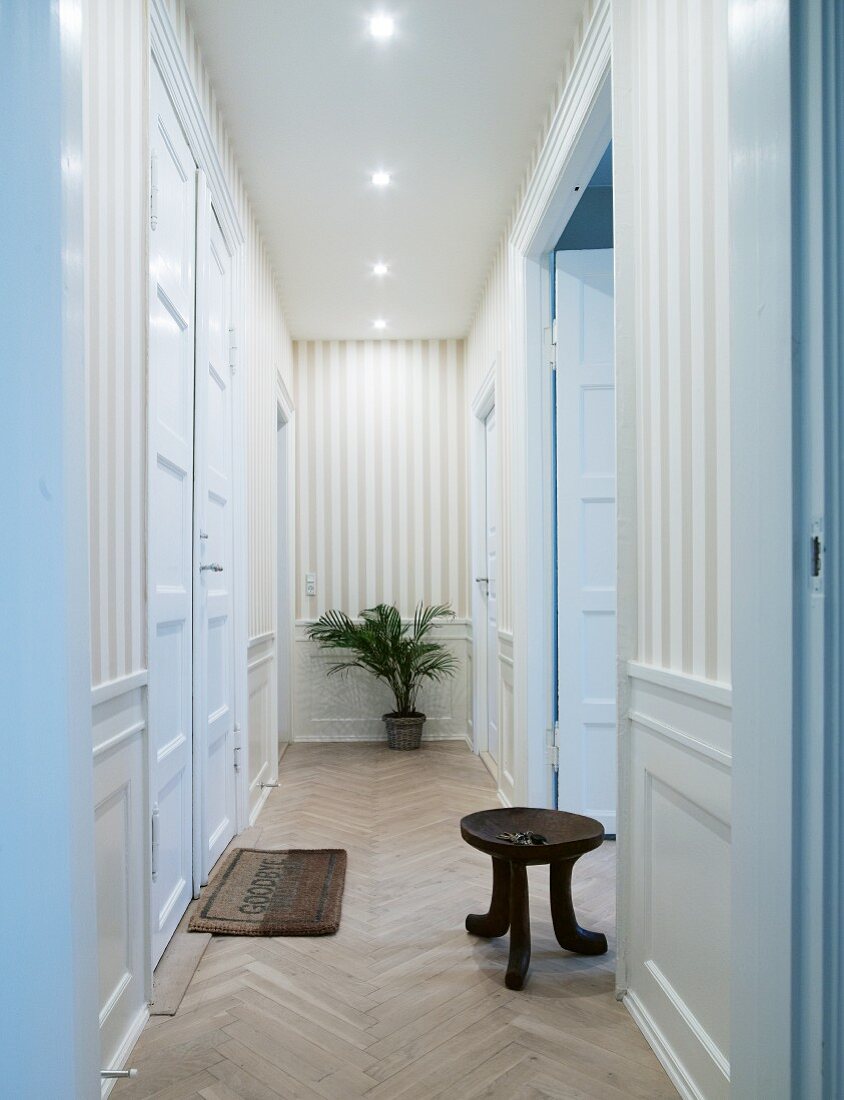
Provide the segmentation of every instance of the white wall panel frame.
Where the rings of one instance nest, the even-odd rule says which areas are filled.
[[[97,863],[98,934],[101,994],[100,1005],[100,1040],[103,1067],[121,1067],[148,1016],[147,1003],[151,996],[149,976],[149,913],[144,893],[149,874],[149,853],[145,825],[147,821],[146,760],[147,751],[145,690],[128,677],[122,682],[123,692],[101,693],[92,713],[95,840]],[[127,1036],[133,1037],[127,1049]]]
[[[642,826],[631,831],[626,848],[631,872],[628,888],[628,925],[625,1002],[683,1096],[712,1100],[730,1095],[730,1034],[728,1006],[731,974],[730,931],[731,767],[731,692],[725,687],[713,690],[709,682],[631,662],[628,667],[631,683],[629,719],[631,818]],[[696,950],[688,950],[691,935]]]

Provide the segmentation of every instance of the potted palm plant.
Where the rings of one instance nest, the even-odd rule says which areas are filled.
[[[440,681],[454,675],[458,666],[457,659],[442,643],[432,640],[430,635],[437,619],[455,615],[448,605],[423,606],[420,602],[411,623],[404,623],[397,607],[381,604],[361,612],[359,621],[355,621],[343,612],[332,610],[327,612],[308,628],[308,635],[324,649],[333,649],[346,652],[328,671],[329,676],[356,668],[363,669],[388,685],[394,696],[395,710],[383,715],[389,748],[399,750],[419,749],[426,715],[416,710],[418,694],[425,681]]]

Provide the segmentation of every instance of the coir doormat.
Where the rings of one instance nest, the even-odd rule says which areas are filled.
[[[189,923],[190,931],[232,935],[267,936],[303,936],[333,934],[339,926],[347,857],[345,850],[281,850],[235,849],[225,860],[201,896]]]

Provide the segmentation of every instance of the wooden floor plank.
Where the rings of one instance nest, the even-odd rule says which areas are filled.
[[[526,989],[516,993],[504,988],[508,938],[486,942],[467,935],[462,924],[467,912],[486,909],[492,880],[488,859],[461,842],[458,825],[461,815],[496,804],[494,786],[483,764],[460,744],[432,743],[417,753],[392,753],[381,745],[292,745],[283,758],[279,781],[247,839],[264,847],[346,847],[349,857],[341,927],[334,937],[277,939],[214,937],[175,1016],[151,1020],[130,1059],[141,1073],[136,1081],[118,1083],[114,1096],[186,1100],[400,1100],[467,1100],[484,1097],[506,1100],[619,1100],[623,1096],[652,1100],[677,1096],[675,1090],[625,1009],[614,1000],[614,843],[580,859],[574,875],[574,897],[581,923],[606,932],[611,950],[603,957],[583,958],[559,950],[550,921],[547,868],[530,871],[533,956]]]

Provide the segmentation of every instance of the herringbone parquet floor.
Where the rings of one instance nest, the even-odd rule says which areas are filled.
[[[602,958],[574,957],[559,950],[550,925],[545,868],[531,870],[533,957],[526,989],[512,993],[503,986],[508,940],[479,941],[462,927],[466,912],[486,910],[492,878],[487,858],[462,843],[457,822],[466,812],[496,804],[493,785],[482,763],[461,745],[434,742],[417,753],[395,753],[376,745],[293,745],[283,757],[279,789],[273,792],[254,829],[239,839],[243,844],[271,847],[345,846],[349,859],[341,928],[335,937],[274,939],[213,938],[176,1016],[152,1018],[130,1060],[141,1071],[138,1080],[119,1084],[113,1096],[178,1100],[350,1100],[360,1097],[382,1100],[570,1098],[574,1100],[676,1097],[676,1092],[626,1011],[614,998],[614,844],[582,858],[575,872],[575,901],[582,924],[608,932],[612,951]]]

